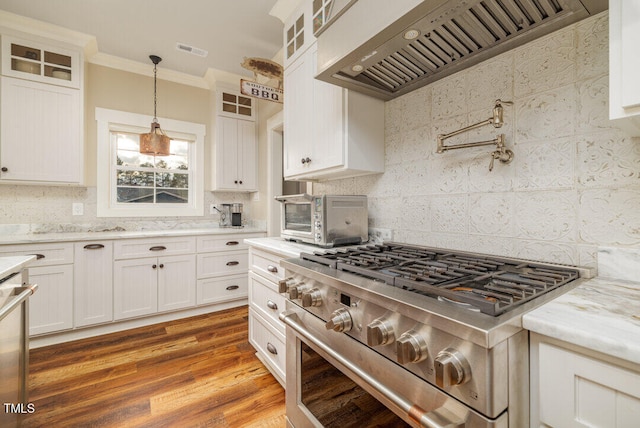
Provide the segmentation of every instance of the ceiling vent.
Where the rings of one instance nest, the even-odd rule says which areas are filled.
[[[176,46],[177,50],[192,54],[198,56],[203,57],[207,57],[208,53],[208,51],[185,44],[178,42]]]

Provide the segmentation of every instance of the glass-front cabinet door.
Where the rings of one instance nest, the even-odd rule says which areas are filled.
[[[63,86],[78,88],[80,83],[80,76],[79,53],[59,48],[51,47],[30,41],[3,36],[2,41],[2,74],[8,76],[31,80]]]

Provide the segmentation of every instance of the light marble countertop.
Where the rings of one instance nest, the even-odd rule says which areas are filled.
[[[524,315],[523,326],[530,331],[635,363],[640,365],[640,283],[599,277],[584,283],[567,293],[540,307]]]
[[[4,278],[5,276],[16,272],[20,270],[29,264],[33,260],[35,260],[35,256],[11,256],[9,257],[0,257],[0,279]]]
[[[195,228],[152,230],[115,231],[93,232],[66,232],[44,233],[16,234],[9,234],[0,236],[0,245],[9,244],[23,244],[53,242],[59,242],[120,239],[179,236],[194,235],[206,235],[219,234],[221,235],[234,234],[266,233],[264,229],[251,227],[235,228],[214,228]]]
[[[256,248],[276,253],[286,258],[295,258],[299,257],[300,253],[305,252],[313,253],[314,252],[327,250],[316,246],[288,241],[287,241],[279,237],[268,237],[264,238],[250,238],[244,240],[247,244]]]

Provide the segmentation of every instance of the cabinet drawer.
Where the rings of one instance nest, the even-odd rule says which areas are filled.
[[[246,298],[248,294],[248,284],[247,275],[236,275],[232,276],[218,277],[197,280],[197,304],[199,305],[222,302],[236,300]]]
[[[200,279],[215,276],[234,274],[247,274],[248,270],[248,256],[246,251],[234,251],[234,252],[199,254],[197,255],[197,277]]]
[[[200,252],[225,251],[247,249],[248,245],[244,243],[244,239],[262,237],[265,235],[261,233],[259,234],[247,234],[225,235],[219,235],[201,236],[197,237],[197,251]]]
[[[285,297],[277,293],[273,284],[267,281],[263,278],[251,272],[249,275],[249,298],[251,307],[268,321],[279,331],[285,335],[285,326],[279,319],[279,314],[285,310]]]
[[[188,254],[194,253],[196,249],[196,242],[195,237],[187,237],[168,237],[148,239],[125,239],[116,241],[114,245],[114,259],[120,259],[158,256]]]
[[[280,265],[281,257],[271,253],[253,248],[250,248],[250,267],[251,271],[255,272],[271,281],[276,282],[284,278],[284,269]]]
[[[0,246],[0,256],[37,255],[37,260],[30,264],[30,267],[47,266],[54,265],[69,264],[73,263],[74,256],[73,243],[45,243],[34,245],[6,245]]]
[[[249,338],[250,342],[258,352],[268,369],[273,373],[276,378],[285,379],[286,353],[285,336],[278,332],[265,320],[258,314],[250,309],[249,320]]]

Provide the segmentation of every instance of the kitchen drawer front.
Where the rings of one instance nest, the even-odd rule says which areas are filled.
[[[197,280],[197,304],[200,305],[223,302],[237,300],[247,298],[248,294],[248,280],[247,275],[235,275],[231,276],[219,277]]]
[[[279,331],[284,335],[285,333],[285,326],[279,319],[279,315],[285,308],[285,297],[277,293],[273,284],[256,274],[250,271],[249,278],[249,292],[251,307],[273,325]]]
[[[0,246],[0,256],[37,255],[37,260],[31,263],[29,267],[49,266],[56,265],[69,264],[73,263],[74,257],[74,244],[71,242],[63,243],[46,243],[34,245],[4,245]]]
[[[252,248],[250,250],[250,267],[251,271],[255,272],[271,281],[276,283],[284,278],[284,269],[280,265],[281,257],[272,253]]]
[[[186,237],[167,237],[148,239],[123,239],[114,242],[114,257],[116,260],[121,259],[174,255],[178,255],[195,253],[196,249],[196,241],[195,237],[184,236]]]
[[[284,382],[285,378],[286,358],[286,340],[284,335],[279,332],[257,313],[250,309],[249,320],[249,341],[262,357],[263,362],[267,365],[267,367],[277,378],[279,377]]]
[[[197,254],[197,275],[198,279],[216,276],[235,274],[247,274],[248,270],[248,256],[247,251],[232,251],[234,252]]]
[[[226,251],[235,250],[243,250],[248,249],[248,245],[244,243],[244,239],[263,237],[265,235],[261,233],[259,234],[248,234],[226,235],[217,235],[201,236],[197,237],[197,251],[200,252]]]

